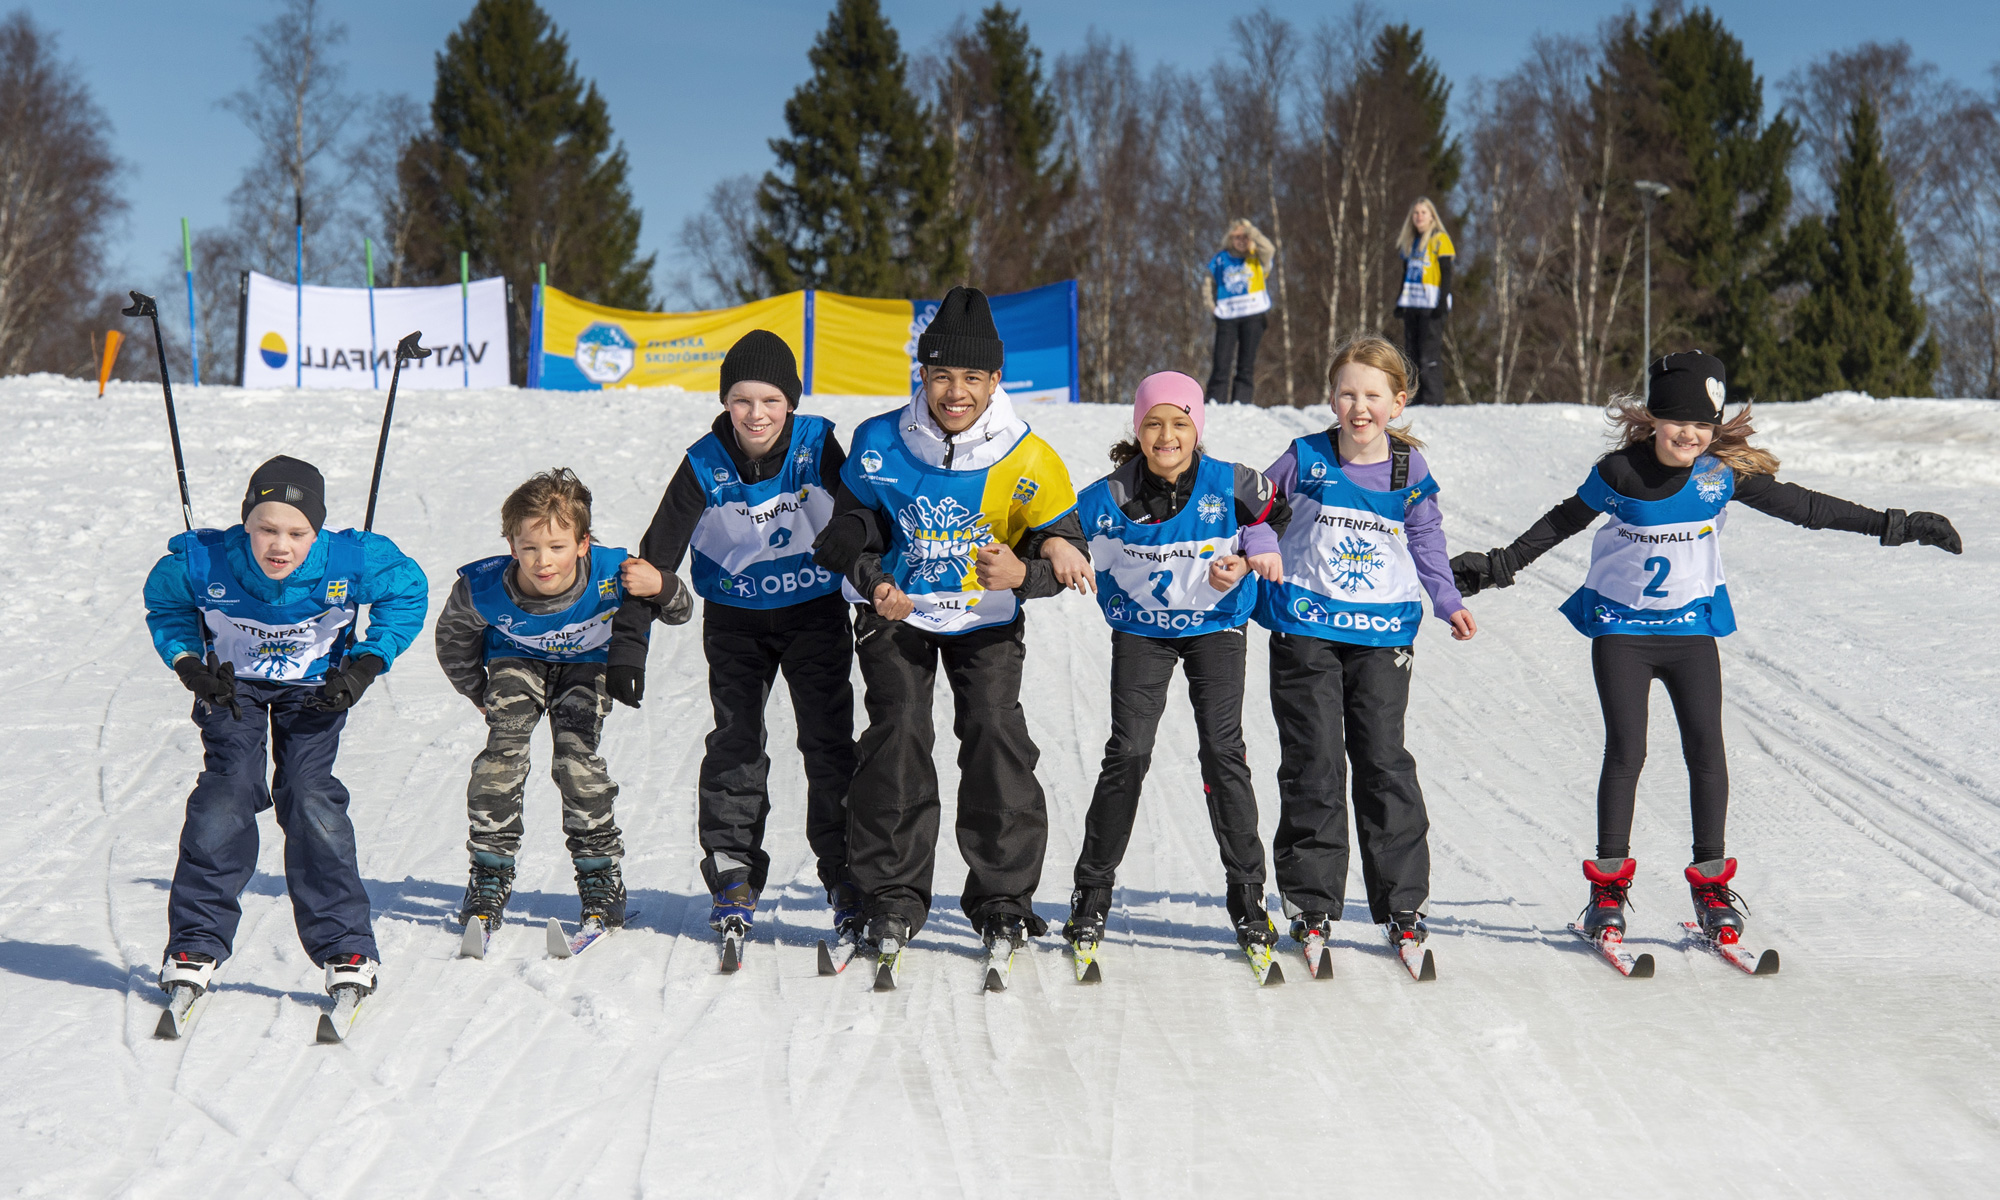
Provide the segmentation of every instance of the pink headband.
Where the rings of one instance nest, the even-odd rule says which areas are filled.
[[[1133,426],[1135,434],[1153,407],[1164,404],[1179,408],[1190,417],[1196,430],[1197,441],[1202,440],[1205,423],[1205,400],[1202,387],[1196,380],[1179,372],[1165,371],[1150,375],[1141,381],[1134,393]]]

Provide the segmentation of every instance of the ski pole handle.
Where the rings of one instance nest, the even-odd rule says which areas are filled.
[[[156,300],[151,297],[132,289],[128,293],[134,303],[121,311],[124,316],[150,318],[154,335],[179,492],[186,529],[192,530],[191,502],[176,414],[170,383],[163,339],[159,326]]]

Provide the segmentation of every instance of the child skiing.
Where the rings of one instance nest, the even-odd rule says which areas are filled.
[[[989,950],[988,985],[1004,987],[1013,952],[1046,925],[1032,910],[1048,836],[1045,797],[1034,771],[1038,756],[1019,698],[1025,646],[1020,604],[1090,578],[1070,477],[1056,452],[1030,431],[1000,387],[1004,348],[983,292],[954,286],[918,342],[919,388],[907,406],[869,419],[857,428],[832,519],[815,548],[819,564],[847,575],[856,603],[856,654],[865,682],[869,727],[858,743],[848,830],[849,868],[867,907],[867,943],[881,953],[876,986],[893,988],[901,949],[928,918],[941,802],[933,756],[932,693],[941,662],[953,695],[961,772],[957,811],[958,844],[969,870],[960,905]]]
[[[175,536],[144,584],[147,620],[154,646],[196,699],[192,716],[202,734],[204,767],[190,796],[169,903],[169,936],[160,981],[179,1017],[209,986],[218,963],[229,956],[241,911],[238,897],[254,873],[259,847],[256,815],[271,806],[284,833],[286,885],[302,945],[313,963],[324,967],[326,988],[373,992],[379,956],[358,864],[347,790],[332,772],[348,710],[418,634],[427,608],[428,586],[421,568],[382,534],[325,529],[324,478],[310,463],[279,455],[252,474],[241,508],[242,523],[225,530],[197,529]],[[359,607],[371,606],[367,636],[353,640]]]
[[[734,969],[767,879],[770,857],[761,844],[770,808],[764,713],[772,685],[782,671],[790,692],[807,783],[805,830],[832,913],[836,936],[852,941],[859,935],[861,899],[847,878],[846,798],[854,767],[851,635],[837,577],[812,563],[811,546],[832,515],[831,482],[837,480],[845,458],[831,421],[796,411],[803,389],[791,348],[775,333],[754,329],[730,348],[721,367],[722,415],[686,455],[669,484],[633,564],[633,594],[658,599],[662,586],[692,547],[694,588],[705,599],[702,636],[714,716],[698,778],[698,824],[703,876],[713,898],[710,925],[724,936],[724,968]],[[676,578],[668,596],[684,596]]]
[[[1130,838],[1174,666],[1181,665],[1195,714],[1205,798],[1223,862],[1227,908],[1240,945],[1251,954],[1261,980],[1269,974],[1269,946],[1277,940],[1265,908],[1265,861],[1257,827],[1256,801],[1241,731],[1247,623],[1257,600],[1256,574],[1274,582],[1282,577],[1277,537],[1285,530],[1289,507],[1262,473],[1204,455],[1205,399],[1200,383],[1178,372],[1160,372],[1143,379],[1134,394],[1133,438],[1112,448],[1116,470],[1083,489],[1078,499],[1078,518],[1089,539],[1098,600],[1112,631],[1111,732],[1088,814],[1065,936],[1072,944],[1079,979],[1096,981],[1095,949],[1103,938],[1117,870]]]
[[[1697,938],[1733,960],[1745,922],[1732,902],[1737,861],[1724,855],[1728,780],[1723,744],[1718,639],[1736,628],[1719,554],[1727,507],[1731,499],[1797,525],[1869,534],[1890,547],[1912,541],[1960,553],[1960,538],[1945,517],[1930,513],[1880,512],[1776,480],[1777,459],[1753,445],[1749,405],[1724,421],[1725,375],[1721,361],[1699,350],[1668,355],[1650,366],[1646,402],[1628,401],[1612,410],[1622,445],[1601,458],[1576,494],[1554,507],[1508,547],[1456,556],[1451,563],[1463,593],[1512,585],[1518,571],[1605,513],[1610,518],[1595,536],[1587,578],[1560,610],[1591,641],[1592,665],[1607,735],[1599,786],[1596,858],[1582,863],[1591,896],[1577,928],[1629,975],[1637,962],[1618,953],[1625,928],[1626,898],[1637,868],[1629,848],[1637,781],[1644,760],[1650,683],[1663,681],[1675,709],[1689,775],[1693,841],[1685,878],[1691,888]]]
[[[562,796],[562,820],[580,899],[580,939],[624,925],[627,900],[620,865],[623,849],[612,806],[619,790],[596,751],[614,693],[635,708],[643,691],[643,666],[608,666],[614,618],[626,598],[619,579],[626,552],[592,544],[591,492],[568,468],[541,472],[517,487],[501,505],[501,531],[511,551],[463,566],[435,626],[438,662],[455,688],[478,707],[488,721],[488,744],[473,762],[467,793],[471,869],[459,917],[468,929],[464,950],[481,957],[511,894],[523,828],[523,789],[529,769],[529,739],[546,711],[554,746],[551,774]]]
[[[1401,353],[1384,339],[1367,335],[1339,348],[1329,374],[1335,429],[1297,439],[1265,473],[1291,503],[1291,519],[1280,544],[1285,577],[1262,584],[1255,619],[1270,629],[1271,701],[1281,747],[1279,824],[1274,841],[1274,873],[1291,929],[1316,977],[1325,969],[1324,940],[1343,909],[1348,861],[1347,776],[1352,761],[1355,823],[1370,914],[1419,979],[1432,975],[1423,917],[1429,889],[1428,821],[1413,759],[1404,746],[1404,725],[1418,625],[1425,595],[1459,641],[1474,637],[1477,624],[1465,609],[1448,567],[1434,480],[1413,436],[1390,426],[1408,403],[1409,369]]]

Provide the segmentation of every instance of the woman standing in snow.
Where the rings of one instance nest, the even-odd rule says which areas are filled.
[[[1406,355],[1415,367],[1418,385],[1411,404],[1435,404],[1444,402],[1441,341],[1443,323],[1450,310],[1455,247],[1443,227],[1433,201],[1421,196],[1412,206],[1396,243],[1405,268],[1395,312],[1404,322]]]
[[[1275,875],[1292,930],[1316,975],[1325,967],[1322,946],[1343,909],[1348,863],[1347,775],[1353,763],[1355,821],[1371,917],[1415,971],[1425,971],[1423,912],[1429,888],[1428,820],[1413,760],[1403,743],[1415,639],[1426,598],[1460,641],[1477,633],[1448,568],[1435,480],[1408,429],[1391,428],[1408,400],[1408,367],[1402,355],[1383,338],[1361,336],[1338,349],[1329,375],[1335,428],[1297,440],[1264,474],[1291,500],[1292,521],[1281,541],[1283,580],[1263,584],[1255,618],[1270,629],[1271,700],[1282,752],[1278,778],[1281,808],[1275,843]]]
[[[1273,243],[1246,218],[1232,223],[1222,248],[1208,263],[1215,327],[1211,372],[1205,394],[1210,403],[1251,403],[1257,350],[1267,326],[1271,300],[1266,286],[1268,272],[1276,252]]]
[[[1753,433],[1749,406],[1724,421],[1724,364],[1704,352],[1668,355],[1651,365],[1646,402],[1628,401],[1611,410],[1622,445],[1601,458],[1577,493],[1548,512],[1508,547],[1457,556],[1451,563],[1463,595],[1513,584],[1517,572],[1605,512],[1611,518],[1596,534],[1586,581],[1560,609],[1591,642],[1592,664],[1607,736],[1597,796],[1597,857],[1582,864],[1592,892],[1577,931],[1615,954],[1624,932],[1626,898],[1637,865],[1629,855],[1637,780],[1645,756],[1648,692],[1655,677],[1663,682],[1674,705],[1689,774],[1693,832],[1692,863],[1685,869],[1701,938],[1718,947],[1735,946],[1744,925],[1731,886],[1738,864],[1723,848],[1729,786],[1722,734],[1718,639],[1736,629],[1718,549],[1730,500],[1804,527],[1864,533],[1891,547],[1914,541],[1960,554],[1961,539],[1946,518],[1928,512],[1877,511],[1776,480],[1777,458],[1748,444]]]
[[[1080,492],[1077,510],[1090,547],[1099,602],[1112,629],[1111,733],[1088,815],[1065,936],[1075,948],[1079,977],[1094,978],[1093,954],[1104,933],[1116,873],[1132,833],[1140,795],[1176,662],[1185,674],[1195,714],[1204,791],[1225,871],[1227,907],[1240,945],[1267,947],[1277,939],[1265,909],[1265,861],[1257,829],[1256,803],[1241,731],[1247,623],[1256,599],[1256,582],[1248,574],[1279,578],[1278,538],[1290,510],[1264,475],[1204,454],[1205,400],[1196,380],[1175,371],[1147,376],[1134,392],[1133,438],[1116,444],[1110,455],[1117,468]]]

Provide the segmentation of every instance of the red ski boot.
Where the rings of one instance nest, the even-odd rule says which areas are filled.
[[[1628,903],[1628,892],[1636,872],[1636,862],[1633,858],[1613,859],[1584,860],[1582,870],[1591,887],[1590,899],[1579,918],[1580,932],[1588,939],[1597,941],[1606,930],[1615,930],[1621,940],[1626,928],[1625,910]]]
[[[1738,942],[1745,923],[1743,914],[1732,905],[1732,901],[1741,902],[1742,898],[1729,887],[1737,868],[1737,862],[1733,857],[1688,865],[1685,876],[1690,886],[1696,922],[1702,935],[1721,945],[1730,945]]]

